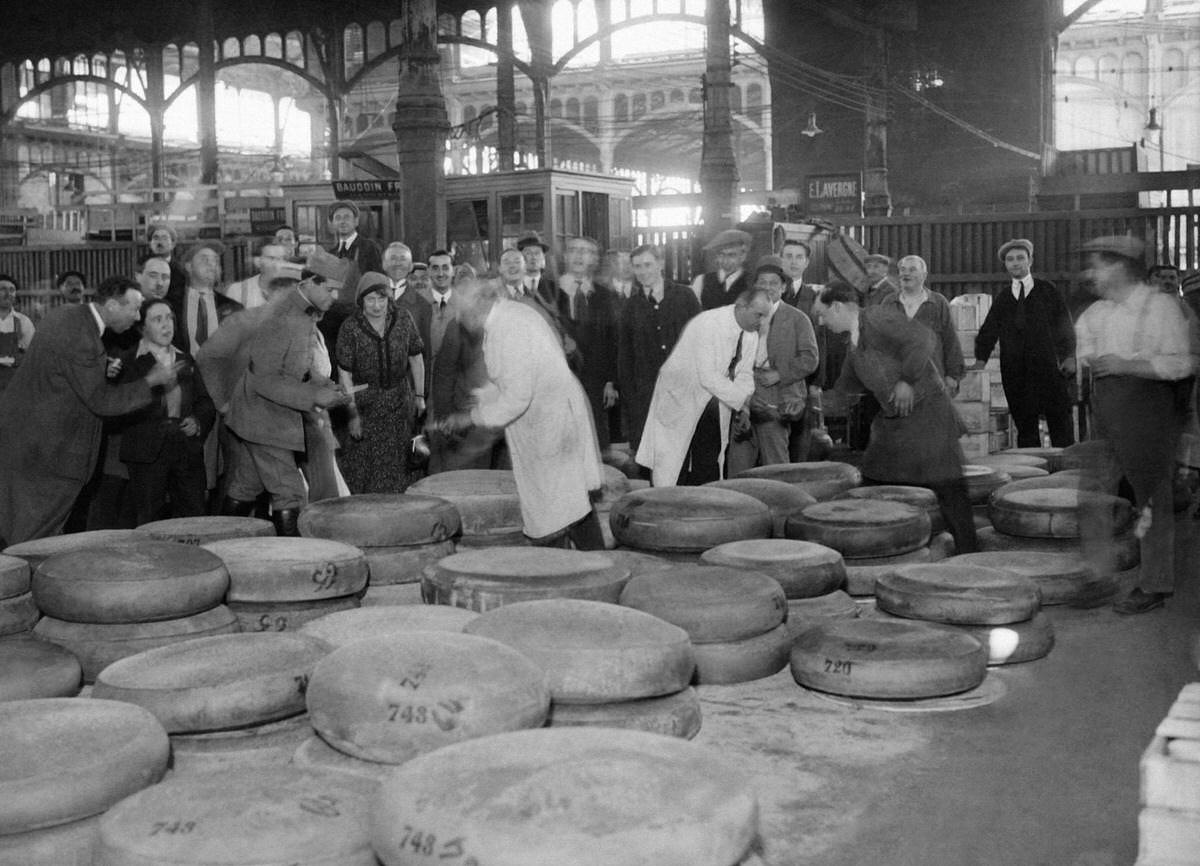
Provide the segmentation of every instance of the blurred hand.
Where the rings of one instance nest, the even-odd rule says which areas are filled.
[[[1076,360],[1074,357],[1067,357],[1060,365],[1060,369],[1064,375],[1072,376],[1075,375],[1077,367]]]
[[[314,398],[314,405],[319,408],[325,409],[345,404],[351,399],[350,395],[346,394],[341,388],[329,385],[321,387]]]
[[[756,384],[764,386],[772,386],[778,384],[781,378],[779,372],[772,368],[755,369],[754,377]]]
[[[959,380],[947,375],[944,379],[945,390],[952,398],[957,395],[959,388]]]
[[[151,388],[160,387],[167,389],[173,388],[176,384],[178,375],[185,365],[181,362],[167,368],[156,364],[145,377],[145,381]]]
[[[113,357],[109,357],[107,361],[106,370],[106,377],[110,379],[116,378],[119,374],[122,368],[122,362],[120,358]]]
[[[906,417],[911,413],[914,401],[914,392],[912,386],[906,382],[900,381],[894,387],[891,397],[891,402],[900,417]]]
[[[361,418],[356,415],[349,420],[348,427],[348,431],[351,438],[356,441],[360,441],[363,437],[363,426]]]
[[[5,367],[11,367],[15,365],[15,357],[11,356],[0,357],[0,366]]]
[[[199,435],[200,429],[198,422],[193,416],[189,416],[181,420],[180,425],[180,429],[186,436],[193,437]]]
[[[605,383],[603,395],[603,404],[604,408],[609,409],[616,405],[619,399],[619,393],[612,382]]]
[[[1099,376],[1122,375],[1126,369],[1126,361],[1118,356],[1109,354],[1094,358],[1089,362],[1094,375]]]

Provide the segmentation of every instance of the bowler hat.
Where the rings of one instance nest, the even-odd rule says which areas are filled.
[[[709,241],[704,247],[704,251],[715,251],[731,246],[751,246],[752,237],[746,232],[738,229],[727,229],[720,232]]]
[[[1013,249],[1024,249],[1029,257],[1033,258],[1033,245],[1031,241],[1027,239],[1020,238],[1007,241],[998,249],[998,258],[1003,264],[1007,252]]]
[[[1107,253],[1125,258],[1143,264],[1145,252],[1145,245],[1142,240],[1128,235],[1115,235],[1113,236],[1104,236],[1087,241],[1080,246],[1080,251],[1084,253]]]
[[[539,234],[534,232],[520,238],[517,242],[516,247],[519,252],[530,246],[538,246],[542,249],[544,253],[550,253],[550,246],[544,242]]]
[[[411,267],[410,272],[423,271],[427,271],[428,267],[427,263],[423,262],[413,262]]]

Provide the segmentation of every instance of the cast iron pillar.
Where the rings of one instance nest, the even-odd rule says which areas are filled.
[[[153,200],[159,200],[162,196],[161,190],[165,183],[164,170],[164,121],[165,105],[164,70],[162,46],[152,45],[145,50],[144,57],[146,80],[145,95],[150,127],[150,186],[154,189]]]
[[[863,191],[864,195],[864,215],[869,216],[889,216],[891,212],[891,201],[888,183],[887,150],[887,115],[888,101],[887,42],[885,29],[877,27],[864,40],[864,64],[868,88],[865,102]]]
[[[212,0],[201,0],[196,6],[198,58],[197,97],[197,126],[199,134],[201,174],[200,183],[204,185],[215,185],[218,180],[218,147],[216,129],[215,83],[215,60],[216,42],[213,15]]]
[[[552,33],[552,4],[538,0],[519,0],[519,7],[530,47],[535,117],[535,137],[538,168],[552,168],[552,133],[548,118],[550,81],[553,70]]]
[[[731,102],[730,9],[729,0],[708,0],[706,66],[704,85],[704,126],[700,176],[702,192],[703,237],[706,241],[722,230],[731,227],[736,220],[734,209],[734,195],[739,177],[732,140]]]
[[[497,4],[497,42],[499,50],[497,57],[497,82],[496,89],[498,157],[499,170],[505,172],[513,171],[515,166],[515,154],[517,142],[517,126],[513,54],[512,5],[506,0]]]

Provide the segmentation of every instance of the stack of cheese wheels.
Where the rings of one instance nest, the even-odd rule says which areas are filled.
[[[219,558],[228,570],[230,578],[228,605],[244,632],[281,631],[295,630],[306,622],[333,612],[358,607],[369,573],[366,559],[361,550],[348,544],[317,538],[272,537],[233,539],[205,544],[202,549]]]
[[[692,642],[696,663],[694,681],[699,684],[725,684],[749,681],[773,675],[786,666],[792,637],[785,624],[788,610],[786,596],[778,581],[764,574],[739,567],[708,565],[680,565],[670,570],[631,579],[622,592],[621,604],[656,616],[685,630]]]
[[[145,534],[135,530],[96,530],[84,532],[71,533],[28,541],[13,545],[3,550],[3,554],[21,558],[27,562],[31,570],[36,569],[41,562],[54,555],[86,549],[102,548],[112,543],[136,540],[146,538]]]
[[[298,524],[302,536],[336,541],[359,548],[366,557],[370,572],[370,585],[376,587],[418,583],[425,566],[455,552],[453,538],[459,531],[459,515],[456,507],[445,499],[420,494],[365,494],[325,500],[310,505],[301,514]]]
[[[304,634],[271,632],[256,634],[235,634],[195,639],[147,651],[115,662],[98,674],[92,696],[127,701],[149,709],[171,735],[176,771],[191,771],[239,763],[286,763],[297,746],[311,733],[305,713],[305,695],[314,666],[331,650],[326,643]]]
[[[30,637],[14,636],[0,640],[0,702],[38,698],[69,697],[78,694],[82,680],[82,670],[78,659],[69,651],[56,644]]]
[[[1099,575],[1076,554],[1037,552],[1021,550],[970,553],[952,557],[945,564],[962,564],[1003,570],[1031,580],[1040,588],[1042,606],[1065,605],[1080,607],[1091,607],[1109,600],[1118,590],[1118,580],[1111,574]]]
[[[987,673],[988,651],[979,640],[955,627],[925,622],[861,617],[853,619],[829,620],[801,633],[794,644],[791,656],[791,671],[797,683],[811,689],[850,697],[883,700],[907,700],[933,698],[967,691],[981,684]]]
[[[650,488],[632,491],[614,504],[609,517],[615,540],[622,546],[685,561],[694,561],[704,550],[730,541],[771,537],[773,524],[771,510],[763,502],[744,493],[706,486]]]
[[[986,507],[992,492],[1010,482],[1012,478],[1007,473],[1005,467],[976,465],[972,464],[963,466],[963,474],[967,485],[968,495],[973,505]]]
[[[800,633],[821,623],[826,620],[851,619],[859,617],[864,609],[848,594],[840,589],[829,594],[803,599],[790,599],[788,603],[788,615],[787,624],[793,643]]]
[[[154,521],[140,525],[137,530],[155,539],[194,545],[199,545],[227,539],[275,536],[275,531],[272,522],[258,518],[234,516],[197,516]]]
[[[658,866],[731,866],[744,861],[758,834],[758,802],[745,773],[705,747],[642,731],[587,729],[552,729],[507,733],[455,745],[416,759],[397,769],[379,791],[370,820],[373,849],[385,866],[409,866],[437,862],[627,866],[634,863]]]
[[[204,549],[140,536],[137,540],[111,542],[103,548],[91,548],[55,555],[40,564],[33,575],[33,596],[44,615],[33,631],[40,637],[65,647],[79,658],[87,683],[112,661],[153,648],[205,635],[229,633],[238,630],[234,615],[221,604],[229,585],[229,575],[220,559]]]
[[[851,595],[864,596],[873,594],[875,578],[897,565],[930,561],[931,522],[927,510],[905,502],[880,499],[847,498],[818,503],[789,518],[786,531],[789,538],[812,541],[834,549],[843,555],[846,571],[846,589]]]
[[[302,866],[378,866],[370,844],[368,817],[374,786],[340,775],[284,767],[177,775],[118,803],[100,819],[96,851],[96,866],[260,866],[265,863]]]
[[[479,615],[475,612],[461,608],[441,605],[406,605],[363,608],[332,613],[306,623],[299,631],[316,638],[335,648],[357,640],[379,637],[402,636],[417,632],[462,632],[464,626]]]
[[[456,553],[426,568],[422,583],[422,594],[426,603],[451,605],[482,612],[515,602],[555,598],[587,599],[616,603],[630,574],[629,569],[617,565],[604,553],[533,547],[497,547]]]
[[[795,485],[821,501],[841,497],[843,491],[862,485],[862,476],[859,469],[849,464],[832,461],[808,462],[766,465],[746,470],[738,474],[738,478],[758,478],[782,481]]]
[[[1062,463],[1062,456],[1064,449],[1060,447],[1018,447],[1004,450],[993,456],[1002,457],[1011,455],[1016,456],[1028,456],[1047,461],[1044,467],[1050,474],[1059,471],[1063,468]]]
[[[115,701],[68,698],[47,698],[0,703],[0,862],[14,866],[90,866],[93,862],[96,817],[124,798],[160,780],[168,767],[169,745],[166,732],[152,715],[140,707]]]
[[[779,583],[788,599],[804,599],[826,595],[842,588],[845,582],[845,568],[842,555],[832,548],[811,542],[780,538],[729,542],[707,550],[700,557],[701,564],[746,569],[767,575]]]
[[[551,695],[550,724],[591,725],[640,729],[691,738],[701,726],[698,700],[689,687],[696,666],[693,648],[686,631],[658,618],[631,608],[599,602],[567,598],[517,603],[486,613],[466,626],[467,633],[498,640],[531,658],[545,673]]]
[[[24,559],[14,556],[0,555],[0,637],[27,633],[38,620],[39,613],[31,592],[31,568]]]
[[[509,546],[526,544],[528,540],[523,533],[523,520],[514,474],[508,470],[456,470],[434,474],[419,480],[408,488],[409,494],[423,494],[441,498],[453,503],[461,519],[461,533],[456,539],[458,545],[465,547]]]
[[[612,505],[632,489],[630,479],[619,469],[606,463],[602,467],[602,483],[599,497],[594,504],[594,508],[599,521],[606,548],[611,549],[615,547],[616,542],[611,530],[610,517]]]
[[[735,478],[711,482],[703,486],[732,490],[752,496],[767,505],[771,512],[773,524],[773,534],[780,538],[784,537],[784,530],[787,518],[794,512],[816,502],[816,498],[796,485],[772,479],[758,478]]]
[[[540,667],[518,651],[502,643],[469,634],[445,632],[423,632],[363,639],[338,647],[316,665],[306,696],[311,725],[330,746],[357,759],[397,765],[424,753],[471,738],[544,725],[550,705],[550,694]]]
[[[959,626],[981,642],[988,649],[988,663],[995,665],[1025,662],[1044,657],[1054,644],[1052,623],[1040,612],[1041,596],[1038,586],[1030,579],[1010,571],[952,562],[905,566],[877,581],[876,604],[881,614]]]
[[[935,493],[930,488],[906,485],[885,485],[881,484],[858,487],[845,491],[844,498],[873,499],[906,503],[925,510],[930,519],[931,533],[937,534],[946,530],[945,522]]]

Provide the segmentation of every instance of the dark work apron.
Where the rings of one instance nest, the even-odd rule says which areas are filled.
[[[0,333],[0,357],[11,357],[15,359],[19,359],[20,320],[14,320],[14,330],[10,333]],[[16,368],[12,367],[0,366],[0,393],[6,388],[15,374]]]
[[[1108,442],[1116,457],[1124,474],[1139,495],[1152,489],[1173,467],[1181,427],[1176,405],[1177,383],[1130,376],[1095,377],[1092,382],[1092,404],[1097,436]]]

